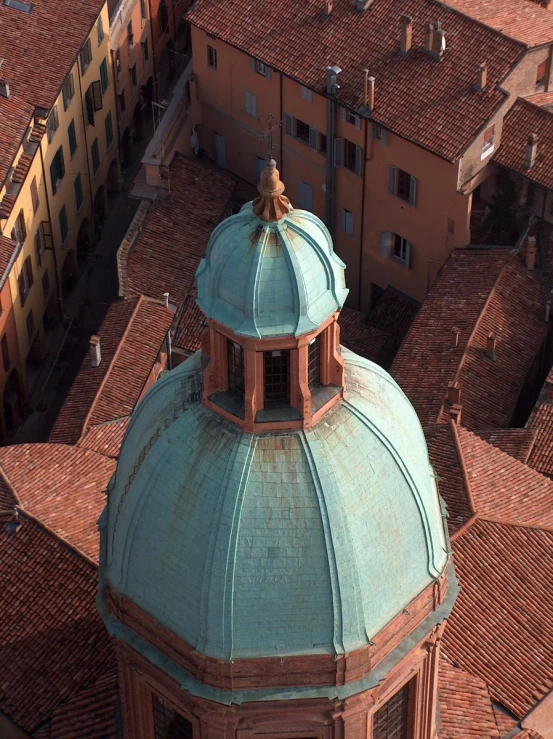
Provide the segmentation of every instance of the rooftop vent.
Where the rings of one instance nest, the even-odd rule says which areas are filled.
[[[535,162],[536,157],[537,153],[537,143],[538,139],[537,134],[533,133],[529,135],[526,146],[525,155],[525,164],[526,168],[531,169]]]
[[[477,77],[476,82],[474,86],[474,91],[480,91],[484,89],[486,85],[487,81],[487,65],[484,63],[478,66],[477,73]]]
[[[32,3],[28,3],[21,0],[3,0],[4,6],[21,11],[22,12],[29,14],[33,7]]]

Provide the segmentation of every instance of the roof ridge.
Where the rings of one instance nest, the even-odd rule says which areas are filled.
[[[507,526],[516,528],[529,529],[553,534],[553,524],[549,526],[532,523],[518,522],[500,518],[493,518],[488,515],[481,516],[477,516],[478,520],[484,521],[502,526]]]
[[[544,117],[553,117],[553,111],[525,97],[518,96],[513,105],[505,115],[505,117],[509,115],[513,110],[518,102],[520,101],[520,103],[531,107],[539,112],[544,114]]]
[[[15,504],[17,507],[21,507],[21,500],[8,476],[3,467],[0,463],[0,476],[8,487],[15,500]]]
[[[461,356],[454,376],[452,382],[456,382],[460,380],[461,371],[468,355],[468,351],[492,299],[495,294],[498,285],[508,265],[508,260],[503,265],[484,303],[463,350],[462,356]],[[446,390],[437,418],[438,422],[444,410],[447,396]]]
[[[463,482],[467,495],[470,509],[472,514],[462,526],[449,537],[453,541],[459,534],[465,530],[477,519],[477,515],[474,498],[468,476],[468,472],[465,463],[460,441],[458,436],[456,423],[452,420],[449,421],[450,427],[454,442],[455,449],[458,459],[460,467],[462,472]]]
[[[130,317],[126,327],[106,371],[87,413],[86,417],[81,428],[79,440],[85,435],[87,428],[89,422],[96,404],[100,397],[109,376],[120,354],[129,332],[131,326],[137,314],[139,308],[145,296],[141,295],[137,298],[125,298],[125,300],[131,300],[136,299],[137,303]]]

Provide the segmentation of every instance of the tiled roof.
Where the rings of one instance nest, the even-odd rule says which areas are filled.
[[[553,531],[478,519],[453,540],[454,559],[461,590],[444,634],[444,654],[456,665],[486,681],[493,698],[521,719],[553,686],[553,593],[551,589],[553,574]],[[506,495],[511,484],[509,478],[505,478]]]
[[[83,689],[74,697],[65,703],[57,707],[53,713],[46,739],[114,739],[118,736],[116,724],[116,715],[118,696],[118,687],[117,672],[115,668],[110,668],[90,685]]]
[[[49,718],[59,703],[73,696],[103,673],[112,662],[112,650],[109,637],[96,610],[97,569],[50,531],[23,511],[20,516],[21,528],[13,535],[0,526],[0,579],[2,583],[2,596],[0,600],[0,710],[30,734]]]
[[[494,158],[498,164],[520,173],[530,180],[541,186],[553,190],[553,114],[547,109],[519,97],[505,117],[502,131],[500,148]],[[525,161],[528,138],[530,134],[537,134],[537,152],[535,161],[531,168],[526,167]]]
[[[111,459],[88,450],[59,444],[24,444],[0,448],[0,468],[12,487],[18,499],[18,504],[91,559],[97,562],[99,546],[97,520],[105,505],[105,492],[108,483],[115,470],[115,462]]]
[[[86,434],[79,441],[77,446],[94,451],[114,459],[118,458],[120,449],[130,418],[129,416],[123,418],[101,424],[90,428]]]
[[[102,360],[99,367],[92,367],[88,353],[84,358],[78,374],[69,391],[50,435],[50,442],[76,443],[87,428],[129,415],[138,401],[154,365],[174,316],[173,312],[156,301],[142,297],[114,303],[109,309],[99,331]]]
[[[388,285],[380,299],[368,317],[368,324],[389,334],[389,342],[387,349],[389,355],[392,360],[405,337],[420,307],[420,303]]]
[[[167,198],[153,203],[141,225],[140,232],[126,253],[119,258],[119,266],[122,286],[127,286],[127,297],[142,294],[161,299],[164,292],[169,292],[171,303],[180,306],[190,291],[199,262],[204,255],[209,237],[214,228],[223,218],[233,191],[234,178],[203,161],[177,156],[173,161],[170,170],[171,191]]]
[[[487,685],[483,680],[473,676],[461,669],[453,666],[446,660],[442,658],[440,662],[438,684],[440,715],[441,722],[439,734],[440,739],[499,739],[500,735],[492,706],[491,699]]]
[[[503,249],[464,249],[452,253],[417,315],[392,365],[391,373],[411,400],[424,426],[447,420],[448,408],[445,403],[449,382],[459,381],[461,390],[462,424],[470,429],[490,429],[508,426],[528,371],[545,337],[544,300],[538,276],[524,268],[520,261]],[[487,338],[491,331],[497,335],[496,360],[486,357]],[[453,327],[459,328],[459,343],[457,349],[450,348]]]
[[[506,428],[508,429],[480,430],[475,432],[480,438],[520,461],[527,463],[528,459],[533,447],[536,435],[535,431],[529,428],[522,429],[518,428]]]
[[[537,93],[526,98],[529,101],[537,105],[547,108],[553,107],[553,91],[545,92]]]
[[[173,346],[189,354],[195,353],[201,346],[201,340],[204,329],[205,316],[197,304],[196,299],[197,293],[195,284],[194,284],[179,310],[177,327],[173,339]]]
[[[10,238],[0,235],[0,289],[2,288],[8,275],[8,268],[13,258],[18,247],[17,243]]]
[[[536,434],[534,445],[528,461],[529,465],[543,474],[553,477],[553,401],[546,396],[552,395],[553,385],[553,369],[547,379],[546,384],[526,424],[527,429],[534,429]]]
[[[535,3],[518,0],[495,0],[491,2],[485,2],[481,0],[446,0],[446,4],[509,37],[529,46],[537,46],[553,41],[553,18],[548,10]]]
[[[340,340],[342,345],[359,355],[374,362],[379,362],[379,358],[390,337],[386,332],[368,325],[367,320],[367,315],[360,311],[344,306],[341,311],[338,320],[341,329],[340,336]]]
[[[495,718],[499,731],[500,737],[503,737],[513,730],[517,723],[516,719],[502,706],[500,706],[496,703],[492,703],[492,707],[494,711]]]
[[[10,98],[0,97],[0,120],[2,124],[0,128],[0,190],[18,151],[27,129],[31,123],[34,110],[34,106],[26,103],[20,95],[13,95],[14,89]],[[0,19],[7,9],[0,5]],[[2,25],[0,21],[0,40],[2,37]]]
[[[376,0],[367,12],[358,12],[349,0],[335,0],[331,15],[326,18],[321,3],[275,3],[270,0],[259,0],[252,14],[250,0],[199,0],[191,9],[187,17],[193,25],[257,58],[295,80],[322,94],[326,91],[326,66],[336,63],[341,69],[337,98],[342,104],[356,108],[363,100],[363,70],[368,68],[376,80],[375,108],[371,117],[386,128],[450,160],[456,161],[506,98],[497,87],[525,52],[524,46],[443,5],[426,0],[408,0],[399,7],[394,0]],[[441,21],[447,47],[442,60],[435,60],[423,51],[425,24]],[[404,57],[399,53],[400,17],[403,13],[413,18],[413,47]],[[484,59],[488,65],[488,83],[482,92],[473,92],[477,65]],[[541,24],[549,27],[552,19],[542,20]],[[306,46],[306,31],[310,40]]]

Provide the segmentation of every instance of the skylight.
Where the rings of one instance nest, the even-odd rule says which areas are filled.
[[[3,4],[8,7],[15,9],[28,14],[32,11],[32,3],[28,3],[21,0],[3,0]]]

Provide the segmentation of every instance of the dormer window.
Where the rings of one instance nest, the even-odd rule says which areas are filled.
[[[290,404],[290,350],[264,351],[264,406],[266,409],[287,406]]]
[[[320,386],[320,336],[317,336],[310,342],[308,352],[308,383],[310,388],[316,388]]]
[[[233,394],[243,399],[245,387],[244,382],[244,351],[241,345],[228,339],[227,344],[228,372],[228,391]]]

